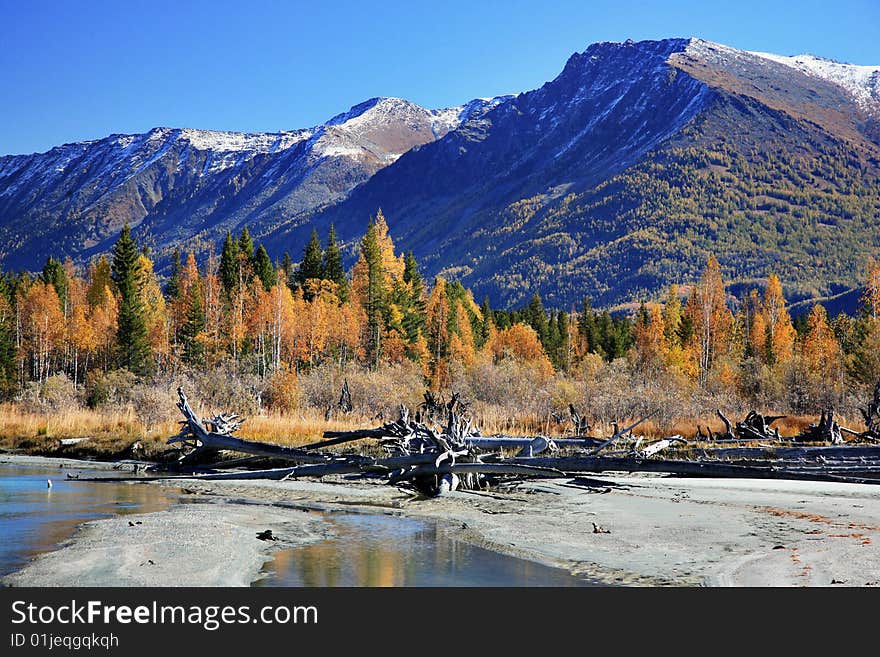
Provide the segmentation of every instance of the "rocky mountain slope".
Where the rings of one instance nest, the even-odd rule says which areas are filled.
[[[317,127],[273,134],[247,134],[185,129],[157,128],[140,135],[112,135],[101,140],[63,145],[41,154],[0,157],[0,256],[4,268],[35,268],[50,255],[83,259],[109,248],[125,221],[131,223],[140,241],[151,245],[161,256],[182,241],[185,248],[200,251],[223,236],[224,231],[246,225],[258,235],[345,197],[349,191],[411,148],[440,138],[464,121],[500,100],[475,100],[465,106],[432,111],[398,98],[374,98],[358,105]]]
[[[410,152],[356,189],[345,202],[320,212],[314,223],[346,225],[346,217],[364,217],[381,207],[400,246],[413,250],[429,272],[452,276],[504,306],[522,305],[535,290],[555,307],[570,307],[586,293],[598,304],[609,305],[654,296],[670,283],[696,279],[709,252],[716,252],[736,291],[775,271],[789,283],[788,293],[795,299],[832,295],[855,285],[867,256],[880,247],[880,200],[878,196],[880,69],[838,64],[807,56],[791,58],[744,52],[695,38],[647,42],[599,43],[571,57],[560,76],[535,91],[521,94],[437,141]],[[277,245],[303,240],[297,229],[287,226],[277,232]],[[350,226],[349,239],[363,226]]]
[[[788,283],[787,293],[795,300],[837,295],[854,286],[866,258],[880,247],[880,67],[853,66],[806,55],[793,57],[747,52],[694,38],[654,41],[595,44],[571,57],[558,77],[533,91],[435,112],[398,99],[372,99],[316,128],[273,134],[248,135],[165,129],[56,148],[44,154],[0,158],[0,252],[3,267],[39,267],[49,253],[85,259],[109,246],[124,221],[162,258],[176,243],[199,252],[246,223],[277,258],[285,251],[297,258],[313,226],[323,234],[332,222],[352,255],[369,219],[381,206],[398,247],[413,250],[427,274],[457,278],[500,306],[517,306],[538,290],[549,306],[568,307],[588,295],[600,306],[656,296],[668,283],[694,280],[711,251],[717,255],[735,291],[775,271]]]

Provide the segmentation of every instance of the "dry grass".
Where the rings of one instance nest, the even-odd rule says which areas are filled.
[[[165,449],[165,440],[179,432],[177,420],[169,420],[146,427],[131,408],[118,411],[102,411],[78,408],[35,412],[13,403],[0,404],[0,448],[19,449],[37,453],[55,453],[60,450],[60,439],[89,438],[88,442],[65,448],[64,453],[73,456],[117,456],[136,441],[141,441],[148,455],[155,455]],[[270,414],[248,418],[237,435],[244,438],[294,446],[298,446],[321,439],[323,432],[329,430],[343,430],[373,426],[378,422],[356,415],[325,421],[322,413],[315,409],[308,409],[302,412],[286,414]]]
[[[243,438],[263,441],[292,446],[298,446],[321,440],[324,431],[347,430],[374,426],[378,423],[362,417],[349,415],[325,421],[322,413],[316,409],[307,409],[301,412],[282,414],[268,414],[248,418],[236,435]]]
[[[25,450],[34,453],[53,454],[62,452],[70,456],[119,457],[136,441],[141,441],[149,458],[166,450],[166,440],[180,431],[176,420],[166,420],[146,427],[131,407],[122,410],[106,411],[78,408],[38,411],[29,410],[20,404],[0,403],[0,448]],[[249,417],[237,435],[243,438],[293,446],[299,446],[322,439],[323,433],[329,430],[348,430],[378,426],[384,421],[364,414],[354,413],[325,420],[323,412],[315,408],[306,408],[295,412],[266,414]],[[557,422],[548,414],[525,413],[512,418],[503,408],[480,404],[473,411],[474,424],[483,434],[532,435],[562,436],[570,433],[570,424]],[[713,432],[722,432],[725,426],[716,415],[701,417],[683,417],[664,422],[649,420],[639,425],[632,433],[655,439],[677,434],[689,439],[695,438],[697,426],[710,427]],[[818,421],[818,416],[791,416],[773,423],[783,437],[796,435],[807,426]],[[609,436],[614,432],[612,423],[594,423],[590,435]],[[61,449],[60,438],[90,438],[87,442]],[[842,425],[861,431],[861,423],[849,418],[838,418]],[[636,418],[621,418],[619,427],[631,424]],[[732,412],[728,416],[733,421],[742,419]],[[197,412],[207,414],[206,410],[197,408]]]

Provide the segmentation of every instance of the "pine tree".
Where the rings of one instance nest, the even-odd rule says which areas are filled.
[[[289,282],[295,271],[292,260],[288,252],[285,251],[282,258],[281,266],[281,270],[285,283],[289,285]]]
[[[16,390],[16,359],[17,351],[15,339],[15,330],[13,306],[13,295],[7,276],[0,276],[0,398],[6,398]]]
[[[175,248],[172,258],[170,275],[163,291],[166,298],[170,301],[177,299],[181,293],[180,282],[182,268],[181,255],[179,248]]]
[[[334,282],[337,286],[337,293],[340,303],[345,303],[349,297],[348,281],[343,266],[341,253],[337,241],[334,225],[330,224],[327,240],[327,245],[324,251],[322,267],[322,277],[327,280]]]
[[[426,302],[424,281],[418,269],[418,264],[410,251],[406,257],[402,284],[395,287],[401,291],[396,301],[403,314],[402,327],[409,343],[415,343],[423,333],[426,320]]]
[[[306,281],[313,280],[319,280],[324,278],[323,271],[323,255],[317,230],[313,229],[311,233],[311,237],[304,250],[303,257],[296,275],[295,280],[296,284],[303,289],[304,297],[307,301],[311,301],[313,297],[312,292],[307,289]]]
[[[559,335],[558,360],[558,368],[566,372],[571,369],[571,357],[572,353],[571,346],[571,330],[569,316],[565,311],[561,311],[556,315],[557,323],[557,331]]]
[[[239,283],[239,242],[234,240],[231,233],[227,231],[221,254],[219,270],[219,276],[225,299],[229,302],[233,297]]]
[[[149,347],[144,310],[138,285],[140,280],[139,261],[140,255],[132,238],[129,225],[125,223],[120,236],[113,249],[112,276],[120,297],[118,314],[117,335],[117,360],[119,365],[139,374],[143,373],[147,370],[150,359]]]
[[[276,271],[272,262],[264,246],[260,245],[257,249],[254,258],[254,271],[261,282],[265,290],[268,291],[277,283]]]
[[[68,291],[68,278],[62,263],[50,256],[47,261],[41,273],[40,280],[46,284],[53,285],[58,296],[64,314],[66,314]]]
[[[242,230],[238,242],[239,256],[244,256],[253,268],[256,249],[249,232],[246,226]]]
[[[367,317],[367,325],[369,334],[367,344],[367,351],[368,359],[374,367],[378,365],[380,350],[380,342],[385,306],[385,298],[386,292],[381,250],[380,249],[376,225],[372,220],[361,243],[361,256],[366,266],[366,287],[364,299],[364,307]]]
[[[591,302],[588,297],[584,297],[582,304],[582,308],[577,321],[577,328],[579,341],[582,346],[582,353],[602,353],[596,315],[592,308]]]
[[[189,287],[187,295],[187,306],[185,319],[179,333],[184,348],[183,357],[184,361],[191,365],[197,365],[202,362],[204,355],[204,343],[202,339],[206,326],[204,307],[202,298],[203,294],[201,281],[198,277]]]
[[[548,320],[539,293],[535,292],[532,297],[525,311],[526,319],[526,323],[534,329],[545,349],[548,336]]]

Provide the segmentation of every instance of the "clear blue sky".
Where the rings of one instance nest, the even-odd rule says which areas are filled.
[[[852,63],[880,65],[880,0],[843,0],[783,2],[749,0],[629,1],[445,1],[302,2],[121,0],[49,2],[37,0],[0,0],[0,154],[42,151],[59,144],[163,126],[248,131],[271,131],[312,126],[372,96],[401,96],[428,107],[454,106],[475,97],[530,90],[557,76],[568,56],[596,41],[698,36],[744,49],[790,54],[810,53]]]

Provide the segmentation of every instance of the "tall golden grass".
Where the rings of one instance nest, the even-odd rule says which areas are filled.
[[[0,448],[22,449],[44,453],[59,449],[60,439],[75,438],[88,438],[88,444],[71,451],[76,454],[101,455],[118,455],[135,441],[141,441],[148,455],[163,451],[167,439],[180,431],[177,420],[166,420],[146,426],[132,409],[105,411],[77,408],[57,410],[35,411],[15,403],[2,403],[0,407]],[[347,430],[377,426],[383,420],[355,414],[325,419],[321,411],[311,408],[295,412],[258,415],[248,418],[237,435],[243,438],[293,446],[299,446],[322,439],[323,432],[330,430]],[[570,428],[553,420],[550,416],[542,417],[534,414],[511,417],[495,407],[481,407],[473,412],[475,423],[483,435],[501,434],[516,435],[564,435]],[[650,419],[633,431],[650,439],[678,434],[690,439],[695,437],[697,426],[710,427],[713,432],[722,432],[725,426],[716,415],[680,418],[660,424]],[[790,416],[777,421],[773,425],[783,437],[794,436],[807,426],[818,421],[818,416]],[[598,436],[610,436],[614,427],[609,423],[593,425],[591,433]],[[862,423],[852,418],[837,418],[842,425],[858,430],[863,429]],[[618,426],[625,426],[635,420],[623,418]],[[729,414],[732,421],[740,419],[734,414]]]

